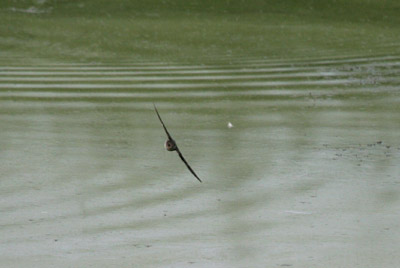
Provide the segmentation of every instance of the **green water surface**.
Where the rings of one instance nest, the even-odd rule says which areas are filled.
[[[396,267],[400,261],[398,255],[400,242],[400,45],[400,4],[396,1],[343,1],[339,0],[317,1],[170,1],[59,1],[53,0],[19,1],[5,0],[0,5],[0,267]],[[163,147],[166,136],[153,108],[155,102],[164,121],[183,154],[204,183],[199,183],[188,171],[175,152],[168,152]]]

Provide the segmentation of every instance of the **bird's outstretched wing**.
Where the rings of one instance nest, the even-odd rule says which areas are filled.
[[[173,140],[167,129],[162,120],[156,107],[154,103],[153,106],[154,104],[154,108],[161,123],[167,135],[169,140]]]
[[[201,180],[193,170],[187,162],[180,151],[175,142],[172,138],[163,122],[155,105],[154,103],[153,105],[158,117],[167,135],[169,140],[171,140],[175,143],[176,149],[177,152],[182,161],[184,162],[186,166],[193,175],[201,182],[202,182]]]
[[[193,170],[187,162],[180,151],[178,147],[177,148],[176,150],[178,154],[181,159],[185,164],[191,173],[201,182],[202,182],[201,180]]]

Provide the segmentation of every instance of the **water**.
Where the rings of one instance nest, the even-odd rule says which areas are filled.
[[[133,65],[101,64],[13,65],[0,68],[1,226],[1,265],[9,267],[86,267],[91,265],[106,267],[124,266],[151,267],[281,267],[390,267],[398,262],[399,239],[400,143],[399,80],[398,76],[400,56],[378,56],[281,61],[241,57],[234,62],[203,65],[185,65],[152,63]],[[164,151],[163,144],[166,137],[153,109],[153,103],[157,104],[161,115],[184,155],[204,183],[199,183],[188,171],[175,152]]]
[[[400,261],[398,256],[400,241],[400,90],[400,22],[398,1],[289,0],[285,1],[148,1],[71,1],[22,0],[1,2],[0,8],[0,267],[348,267],[396,267]],[[167,152],[163,146],[166,136],[153,108],[154,103],[183,154],[204,183],[199,183],[187,169],[175,152]]]

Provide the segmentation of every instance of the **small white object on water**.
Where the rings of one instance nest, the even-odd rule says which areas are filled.
[[[227,126],[228,128],[232,128],[233,126],[234,125],[230,122],[228,122]]]

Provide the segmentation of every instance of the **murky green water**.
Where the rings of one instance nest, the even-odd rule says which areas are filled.
[[[35,1],[36,10],[10,2],[1,9],[3,21],[16,21],[0,28],[5,34],[0,40],[0,158],[0,266],[9,267],[394,267],[399,263],[400,219],[400,68],[397,30],[392,24],[396,19],[389,12],[385,20],[374,23],[364,22],[365,16],[375,22],[374,11],[364,11],[351,21],[341,21],[333,15],[324,21],[303,12],[286,11],[282,16],[277,5],[269,22],[247,14],[201,14],[194,6],[181,17],[163,16],[163,10],[136,18],[118,17],[113,12],[109,23],[98,25],[99,16],[70,13],[81,18],[70,27],[82,26],[74,32],[59,27],[69,20],[68,16],[51,17],[60,10],[45,1]],[[188,171],[175,152],[168,152],[162,147],[166,137],[153,109],[153,102],[157,105],[163,119],[187,160],[203,181],[199,183]],[[128,25],[128,38],[143,50],[129,49],[117,33],[96,44],[91,43],[96,36],[111,32],[124,23]],[[44,36],[46,19],[54,23],[48,31],[72,38],[61,43],[59,37]],[[81,36],[82,43],[76,42],[78,33],[94,27],[94,36]],[[208,26],[181,43],[195,27],[205,22]],[[221,28],[237,36],[227,41],[221,37]],[[167,37],[152,35],[166,29],[175,34]],[[196,15],[190,23],[182,26],[180,22],[189,20],[191,12]],[[133,33],[129,29],[137,23],[141,28]],[[202,34],[205,39],[200,43],[195,42]],[[85,41],[94,46],[83,49]],[[380,28],[378,37],[371,33]]]

